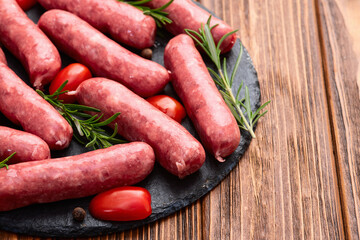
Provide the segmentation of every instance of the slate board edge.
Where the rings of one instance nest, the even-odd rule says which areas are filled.
[[[101,231],[102,226],[84,226],[84,228],[80,228],[75,232],[71,231],[69,232],[70,229],[65,227],[60,231],[44,231],[44,229],[37,231],[30,227],[27,229],[22,226],[18,228],[3,226],[0,228],[6,231],[40,237],[91,237],[108,234],[124,231],[139,227],[151,223],[168,216],[193,203],[205,195],[218,185],[231,171],[236,166],[251,143],[251,136],[247,132],[241,131],[242,138],[241,142],[245,142],[241,151],[237,153],[237,160],[232,162],[227,169],[215,178],[207,187],[202,189],[194,195],[189,196],[185,199],[181,199],[170,206],[163,208],[163,211],[148,218],[144,220],[125,223],[121,225],[113,225],[105,231]],[[258,100],[255,105],[255,109],[260,108],[260,103],[261,95],[259,90]],[[251,59],[246,49],[244,48],[244,56],[247,60]],[[252,65],[252,70],[257,75],[256,71]],[[255,84],[259,85],[258,80]]]
[[[242,138],[241,142],[245,141],[241,152],[239,152],[236,160],[231,163],[226,170],[216,177],[207,187],[202,189],[195,194],[187,197],[187,198],[179,200],[170,206],[163,208],[163,211],[157,214],[153,214],[148,218],[144,220],[125,223],[121,225],[112,226],[105,231],[99,230],[104,227],[98,226],[92,227],[86,226],[77,230],[76,232],[72,231],[65,227],[59,236],[59,232],[39,231],[35,230],[32,228],[27,229],[22,226],[20,229],[13,226],[1,226],[0,228],[6,231],[40,237],[91,237],[128,230],[151,223],[160,219],[168,216],[193,203],[205,195],[219,184],[231,171],[238,163],[250,144],[251,138],[249,134],[241,130]],[[256,76],[256,82],[258,93],[254,93],[257,97],[254,109],[260,108],[261,93],[256,71],[254,67],[251,59],[247,51],[244,46],[244,54],[243,59],[245,56],[246,61],[253,72]],[[201,4],[197,3],[200,6],[205,9]],[[236,44],[241,41],[238,40]],[[255,99],[251,98],[253,102]]]

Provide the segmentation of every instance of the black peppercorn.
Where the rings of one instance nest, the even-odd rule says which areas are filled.
[[[77,207],[73,210],[72,215],[74,220],[81,222],[85,219],[86,213],[84,209],[80,207]]]
[[[152,59],[152,50],[150,48],[146,48],[142,50],[141,55],[143,57],[147,59]]]

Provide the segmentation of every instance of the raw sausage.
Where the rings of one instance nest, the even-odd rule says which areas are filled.
[[[71,127],[67,121],[47,102],[30,87],[23,82],[13,71],[4,64],[0,62],[0,111],[11,121],[15,124],[22,126],[24,130],[41,138],[49,145],[50,149],[57,150],[66,148],[69,144],[71,140],[73,131]]]
[[[182,34],[170,40],[165,49],[164,58],[166,68],[171,71],[172,81],[172,85],[184,104],[187,112],[192,121],[195,126],[205,148],[213,154],[219,161],[223,161],[223,157],[230,155],[236,149],[240,142],[240,132],[236,121],[223,99],[214,83],[200,54],[197,50],[192,39],[188,35]]]
[[[205,160],[205,153],[203,148],[199,142],[184,128],[178,123],[157,109],[145,100],[135,94],[122,85],[114,81],[102,78],[95,78],[84,81],[78,88],[76,95],[78,101],[82,104],[94,107],[100,109],[106,118],[117,112],[121,112],[118,118],[112,123],[118,123],[118,133],[130,141],[143,141],[151,145],[155,152],[156,158],[161,165],[170,172],[178,177],[182,178],[200,169]]]
[[[71,12],[78,16],[103,33],[109,33],[115,40],[136,48],[141,49],[153,46],[154,45],[156,29],[156,23],[152,17],[144,15],[142,11],[126,3],[115,1],[117,0],[104,0],[100,1],[96,0],[37,0],[45,9],[59,9]]]
[[[100,109],[106,119],[117,112],[121,112],[120,116],[113,122],[118,124],[118,133],[130,141],[144,141],[152,146],[156,154],[156,158],[163,167],[173,174],[182,178],[196,171],[201,167],[205,160],[205,153],[203,148],[199,142],[184,128],[178,123],[154,107],[145,100],[135,94],[122,85],[114,81],[103,78],[95,78],[84,81],[77,89],[76,92],[77,99],[81,104],[91,106]]]
[[[120,82],[142,97],[146,97],[151,96],[162,90],[169,81],[169,75],[166,69],[160,65],[152,61],[140,57],[122,47],[112,40],[108,38],[100,32],[78,17],[70,13],[60,10],[51,10],[42,15],[38,23],[40,28],[52,39],[55,44],[66,53],[78,61],[89,67],[95,75],[106,77]]]
[[[50,151],[49,147],[44,140],[32,134],[22,131],[16,130],[11,128],[0,126],[0,161],[6,158],[16,151],[16,153],[6,164],[12,164],[21,162],[41,160],[50,158]]]
[[[184,29],[190,29],[196,31],[201,27],[201,24],[206,24],[207,21],[210,15],[210,13],[201,8],[194,3],[190,0],[174,0],[164,11],[169,13],[167,17],[173,21],[172,23],[165,26],[168,31],[175,35],[185,33]],[[226,34],[234,30],[222,20],[218,19],[213,16],[211,22],[211,26],[218,24],[220,24],[212,30],[212,34],[216,43]],[[236,34],[232,34],[223,42],[220,48],[223,54],[231,50],[236,41]],[[146,4],[152,8],[158,8],[166,4],[170,0],[153,0]]]
[[[0,47],[0,62],[5,63],[3,64],[7,65],[7,61],[4,53]]]
[[[32,85],[36,88],[40,89],[54,78],[60,69],[61,67],[61,61],[59,53],[55,47],[40,29],[32,22],[18,5],[15,0],[0,0],[0,40],[7,49],[19,59],[29,74]]]
[[[145,143],[130,143],[110,147],[110,148],[93,151],[75,156],[22,163],[9,166],[9,171],[4,168],[0,169],[0,182],[5,184],[0,184],[0,211],[6,211],[36,203],[44,203],[88,196],[116,187],[127,185],[132,185],[141,181],[152,171],[155,160],[154,153],[151,147]]]

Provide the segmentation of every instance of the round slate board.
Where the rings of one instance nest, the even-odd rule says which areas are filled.
[[[237,164],[251,142],[250,134],[242,131],[241,141],[235,152],[222,163],[218,162],[214,157],[207,152],[206,162],[199,171],[181,180],[164,170],[160,165],[156,164],[152,173],[143,181],[137,185],[148,189],[152,197],[152,205],[153,213],[146,220],[127,222],[109,222],[95,219],[88,213],[88,206],[92,197],[68,200],[45,204],[38,204],[6,212],[0,213],[0,229],[17,233],[43,237],[77,237],[94,236],[121,231],[147,224],[169,215],[194,202],[214,188]],[[253,112],[260,106],[260,89],[257,75],[248,52],[244,49],[239,69],[234,82],[233,91],[237,89],[241,82],[248,86]],[[163,65],[163,54],[165,46],[172,36],[165,32],[159,31],[153,51],[153,60]],[[73,140],[69,148],[63,151],[52,152],[52,158],[74,155],[89,151]],[[9,52],[4,49],[10,67],[25,81],[29,83],[27,75],[20,63]],[[231,52],[226,54],[228,70],[231,71],[236,61],[240,48],[240,44],[238,40]],[[83,207],[87,212],[84,222],[79,223],[72,219],[72,210],[78,206]],[[45,10],[38,5],[26,13],[35,23]],[[189,118],[187,118],[181,123],[192,135],[199,139]],[[165,89],[163,94],[170,95],[178,99],[170,84]],[[0,113],[0,124],[18,128],[12,124]],[[63,67],[74,61],[62,53]],[[210,61],[206,60],[207,66],[214,68]],[[242,97],[245,92],[241,92]],[[138,51],[130,49],[137,53]]]

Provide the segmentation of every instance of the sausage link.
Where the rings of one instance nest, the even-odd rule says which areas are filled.
[[[11,121],[15,124],[22,126],[24,130],[41,138],[49,145],[50,149],[57,150],[66,148],[69,144],[71,140],[73,131],[69,124],[54,108],[30,87],[23,82],[12,70],[2,63],[0,63],[0,111]]]
[[[7,61],[4,53],[0,47],[0,62],[5,63],[3,64],[7,65]]]
[[[56,45],[66,53],[78,61],[89,67],[95,75],[106,77],[120,82],[142,97],[146,97],[151,96],[162,90],[169,81],[169,75],[166,69],[160,65],[152,61],[140,57],[122,47],[112,40],[108,38],[100,32],[78,17],[70,13],[60,10],[51,10],[42,15],[38,24],[41,29],[51,38]]]
[[[74,156],[30,162],[16,164],[9,166],[9,171],[4,168],[0,169],[0,182],[5,183],[0,185],[0,211],[6,211],[36,203],[47,203],[67,199],[78,198],[88,196],[116,187],[135,184],[141,181],[152,171],[155,160],[154,153],[151,147],[145,143],[130,143],[128,144],[118,145],[105,149],[98,150]]]
[[[61,61],[59,53],[55,47],[40,29],[32,22],[18,5],[15,0],[0,0],[0,40],[7,49],[19,59],[30,76],[30,80],[33,86],[39,89],[54,79],[61,67]]]
[[[126,3],[115,1],[117,0],[104,0],[100,1],[96,0],[37,0],[45,9],[59,9],[68,11],[78,16],[103,33],[109,33],[115,40],[136,48],[141,49],[153,46],[154,45],[156,29],[156,23],[152,17],[144,15],[142,11]]]
[[[40,138],[32,134],[25,132],[6,127],[0,126],[0,161],[6,158],[16,151],[16,153],[6,164],[12,164],[22,162],[41,160],[50,158],[50,150],[48,144]]]
[[[174,0],[164,11],[169,13],[167,17],[173,21],[172,23],[165,26],[168,31],[175,35],[178,35],[182,33],[185,33],[185,29],[190,29],[196,31],[201,27],[201,25],[206,23],[210,15],[210,13],[196,5],[195,3],[190,0]],[[233,30],[230,26],[223,21],[213,16],[211,22],[211,26],[218,24],[218,26],[213,29],[212,32],[213,38],[217,44],[223,36]],[[233,34],[225,39],[220,48],[223,54],[231,50],[236,41],[236,34]],[[152,8],[159,8],[165,4],[170,0],[153,0],[146,4]]]
[[[197,50],[192,39],[188,35],[182,34],[170,40],[165,49],[164,58],[166,67],[171,71],[172,81],[172,85],[185,106],[187,113],[193,122],[205,148],[213,154],[219,161],[223,161],[223,157],[230,155],[236,149],[240,142],[240,132],[236,121],[223,99],[214,83],[200,54]]]
[[[155,152],[157,161],[166,169],[173,174],[182,178],[200,169],[205,160],[205,153],[203,148],[199,142],[184,128],[178,123],[157,109],[145,100],[135,94],[122,85],[114,81],[102,78],[95,78],[87,80],[80,84],[77,90],[77,100],[82,104],[94,107],[100,109],[106,119],[118,111],[122,114],[111,124],[117,123],[118,127],[118,133],[130,141],[143,141],[151,145]]]

